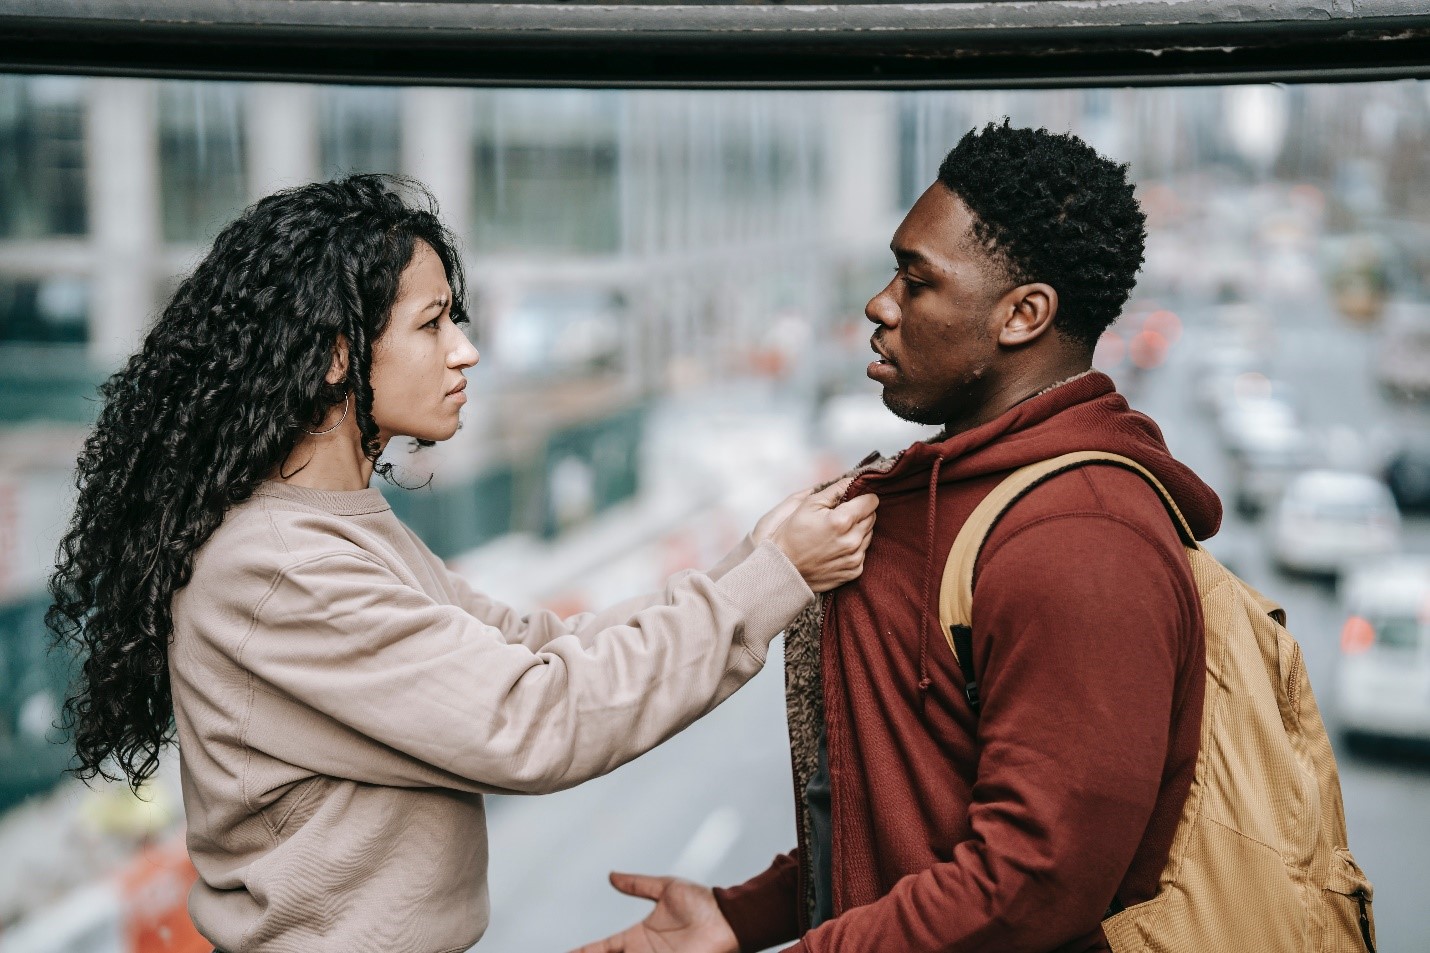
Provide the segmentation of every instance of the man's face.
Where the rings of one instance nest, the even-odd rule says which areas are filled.
[[[971,415],[983,400],[985,379],[999,352],[995,315],[1000,296],[1012,288],[972,234],[973,214],[956,194],[937,182],[927,189],[906,216],[890,242],[898,268],[891,282],[866,305],[866,316],[878,326],[870,343],[881,359],[868,365],[867,376],[883,385],[883,401],[895,415],[921,424],[943,424]]]

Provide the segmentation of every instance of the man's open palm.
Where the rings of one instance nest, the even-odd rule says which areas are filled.
[[[721,913],[710,888],[679,878],[611,873],[610,882],[620,892],[654,901],[656,905],[645,919],[620,933],[582,947],[572,953],[738,953],[737,938]]]

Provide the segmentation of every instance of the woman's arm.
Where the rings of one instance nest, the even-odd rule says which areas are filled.
[[[536,652],[557,637],[574,635],[586,645],[600,631],[628,620],[641,609],[660,603],[665,595],[659,592],[641,595],[624,600],[598,612],[587,612],[564,618],[549,610],[538,610],[526,615],[519,614],[516,610],[477,591],[465,578],[449,570],[449,580],[457,595],[459,605],[476,618],[500,631],[509,643],[523,645]],[[755,543],[752,536],[746,536],[715,566],[705,574],[716,582],[754,551]]]
[[[770,640],[813,598],[811,590],[779,548],[766,541],[718,580],[697,572],[675,579],[657,603],[597,632],[553,637],[540,651],[508,642],[503,632],[457,606],[439,604],[360,551],[327,554],[289,565],[279,574],[236,652],[236,663],[251,675],[252,689],[244,743],[317,773],[373,783],[535,793],[560,789],[610,771],[663,741],[723,701],[762,666]]]

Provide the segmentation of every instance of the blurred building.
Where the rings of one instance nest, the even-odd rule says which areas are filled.
[[[999,119],[1078,132],[1097,148],[1129,161],[1142,183],[1168,181],[1208,166],[1343,186],[1344,206],[1369,216],[1392,200],[1414,210],[1426,105],[1418,87],[1375,87],[1391,118],[1344,107],[1366,87],[1318,87],[1252,94],[1253,106],[1286,114],[1276,140],[1236,133],[1248,97],[1237,88],[858,93],[432,89],[9,76],[0,83],[0,673],[36,672],[43,579],[65,515],[70,464],[96,406],[93,388],[125,358],[219,227],[251,201],[278,188],[356,171],[406,172],[431,187],[451,228],[465,243],[476,339],[483,356],[461,434],[419,455],[391,450],[405,484],[431,486],[391,494],[396,510],[445,558],[512,531],[554,536],[638,491],[637,462],[645,412],[661,396],[752,375],[773,378],[818,398],[862,379],[865,300],[888,280],[887,242],[900,214],[933,179],[946,150],[970,127]],[[19,763],[48,703],[60,673],[0,677],[0,759]],[[1324,136],[1326,117],[1339,115],[1345,136]]]

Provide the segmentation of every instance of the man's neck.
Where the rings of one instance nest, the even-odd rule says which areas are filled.
[[[1093,368],[1085,360],[1074,363],[1068,363],[1034,376],[1032,380],[1022,377],[996,389],[977,411],[964,418],[947,422],[938,439],[943,440],[990,422],[1023,402],[1035,398],[1093,372]]]

